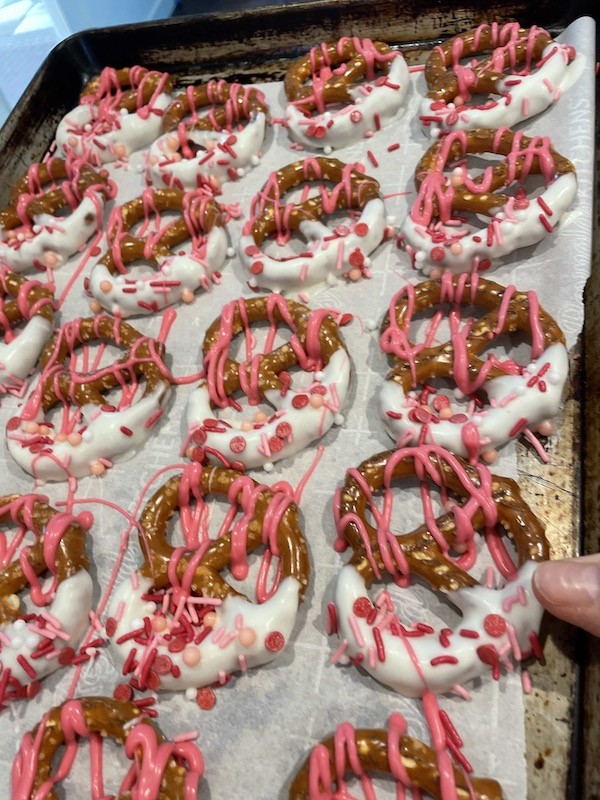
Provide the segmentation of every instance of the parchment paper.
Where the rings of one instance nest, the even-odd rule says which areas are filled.
[[[370,323],[379,323],[390,298],[406,278],[416,283],[420,276],[411,270],[408,257],[392,241],[382,246],[373,258],[372,279],[355,284],[343,283],[316,296],[309,305],[335,307],[357,316],[343,331],[354,363],[354,379],[343,427],[331,429],[324,439],[325,451],[305,491],[301,511],[312,562],[311,585],[298,617],[293,640],[274,663],[248,673],[218,691],[215,709],[205,713],[181,694],[159,694],[159,724],[167,736],[195,729],[207,763],[201,796],[215,800],[268,800],[286,797],[290,778],[313,744],[346,719],[365,727],[383,726],[391,711],[405,714],[411,734],[429,740],[419,701],[402,699],[354,668],[329,664],[332,648],[324,633],[324,610],[343,559],[333,551],[332,497],[347,468],[392,445],[377,416],[375,395],[388,367]],[[488,274],[492,280],[537,292],[541,303],[561,324],[570,348],[576,343],[583,323],[582,291],[590,270],[594,100],[594,22],[584,18],[571,25],[560,39],[576,46],[579,55],[571,71],[571,84],[554,107],[522,126],[527,133],[550,135],[557,150],[575,162],[580,183],[576,203],[556,234],[536,247],[520,251]],[[122,515],[90,500],[102,497],[135,514],[142,488],[162,468],[183,462],[178,453],[184,433],[183,415],[190,386],[180,386],[163,424],[141,453],[127,463],[119,463],[101,479],[83,479],[76,490],[77,510],[91,509],[96,519],[90,537],[97,601],[107,586],[127,523]],[[512,673],[497,682],[487,679],[472,687],[472,703],[453,697],[441,697],[441,706],[449,712],[465,742],[464,751],[477,774],[499,779],[509,800],[520,800],[526,796],[522,691],[519,673]],[[412,74],[406,112],[397,124],[356,145],[335,152],[343,161],[362,161],[388,196],[409,191],[408,196],[390,196],[386,202],[389,215],[401,222],[413,197],[412,170],[430,142],[421,131],[416,114],[425,83],[422,73]],[[187,307],[182,304],[167,343],[173,374],[180,376],[197,372],[203,332],[229,300],[250,293],[237,256],[225,265],[222,283]],[[34,726],[48,708],[64,700],[73,676],[72,668],[50,676],[34,700],[13,704],[0,721],[0,795],[8,796],[10,764],[24,732]],[[238,202],[246,214],[251,198],[270,172],[302,156],[291,148],[283,127],[270,129],[262,163],[237,183],[224,185],[223,202]],[[110,694],[120,678],[105,647],[94,662],[84,668],[76,694]],[[446,619],[453,618],[446,605],[422,588],[394,593],[399,614],[413,620],[421,602]],[[253,476],[267,482],[283,479],[295,485],[314,461],[315,451],[312,447],[292,459],[277,463],[271,476],[254,470]],[[0,444],[0,493],[32,491],[33,483],[9,458],[3,438]],[[127,170],[110,168],[120,187],[118,203],[136,196],[143,185],[142,154],[134,155]],[[89,313],[82,286],[93,259],[75,282],[60,312],[61,322]],[[279,83],[263,85],[274,117],[282,116],[283,88]],[[140,564],[136,539],[132,535],[118,580]],[[88,778],[81,767],[67,785],[76,797],[89,797]],[[514,446],[505,448],[495,471],[516,475]],[[80,259],[76,258],[55,273],[59,297]],[[161,317],[130,319],[141,332],[157,335]],[[54,503],[66,499],[67,485],[53,484],[40,488]],[[19,403],[15,397],[3,398],[0,410],[1,430]],[[243,220],[229,224],[231,243],[236,246]],[[416,497],[406,493],[406,513],[415,507]],[[169,476],[172,470],[154,480],[152,492]],[[366,151],[371,150],[380,166],[374,168]],[[390,153],[387,145],[398,142],[401,148]],[[116,749],[112,750],[115,762],[124,763]]]

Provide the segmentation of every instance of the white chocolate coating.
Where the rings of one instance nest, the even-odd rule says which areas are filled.
[[[527,654],[531,649],[530,634],[538,631],[543,611],[532,590],[532,578],[537,564],[528,561],[519,571],[515,579],[499,590],[490,589],[479,585],[447,594],[450,601],[461,610],[463,616],[460,625],[448,635],[449,647],[441,645],[439,636],[442,626],[433,633],[407,637],[393,635],[387,626],[382,626],[380,632],[386,659],[381,662],[377,657],[373,629],[364,618],[354,615],[353,606],[356,599],[367,596],[364,581],[353,566],[347,565],[340,572],[335,591],[335,596],[340,638],[347,641],[346,654],[351,657],[363,654],[361,666],[380,682],[406,697],[420,697],[426,688],[435,693],[444,693],[490,671],[490,666],[480,659],[477,649],[491,645],[504,658],[509,658],[513,649],[507,631],[498,636],[491,636],[485,631],[484,623],[488,614],[497,615],[513,626],[515,638],[522,652]],[[358,643],[349,621],[352,616],[363,641],[362,645]],[[430,663],[441,656],[457,659],[457,663]],[[478,638],[463,637],[460,630],[475,631]]]
[[[474,130],[480,128],[498,128],[503,126],[512,127],[522,121],[540,113],[557,100],[560,93],[560,84],[564,79],[569,68],[569,59],[566,46],[553,41],[543,50],[542,59],[548,57],[541,67],[528,75],[508,74],[496,84],[498,97],[481,106],[469,106],[457,112],[454,103],[448,104],[426,98],[421,103],[420,116],[424,130],[435,139],[441,131],[460,129],[465,130]]]
[[[42,481],[65,481],[70,477],[81,478],[91,474],[90,465],[102,457],[111,461],[134,455],[143,445],[151,435],[152,427],[145,426],[166,403],[171,391],[164,385],[160,385],[156,390],[124,409],[110,412],[92,404],[80,407],[84,419],[87,423],[81,443],[74,445],[68,441],[56,442],[44,446],[52,452],[48,454],[32,453],[24,443],[35,437],[25,432],[23,419],[16,430],[7,430],[7,446],[9,452],[22,469]],[[34,422],[43,423],[44,415],[41,406]],[[120,430],[126,427],[132,434],[127,436]]]
[[[36,650],[44,638],[29,629],[34,623],[18,619],[1,629],[3,634],[11,640],[11,645],[0,642],[0,666],[3,670],[10,669],[11,675],[24,685],[31,683],[32,679],[17,660],[18,656],[23,656],[37,672],[36,680],[42,679],[60,667],[58,659],[61,651],[67,647],[75,648],[89,626],[89,614],[92,604],[92,580],[87,571],[81,570],[59,584],[52,602],[43,608],[60,622],[60,631],[67,635],[67,640],[57,636],[53,641],[54,647],[58,652],[50,658],[31,658],[31,653]]]
[[[381,128],[390,124],[399,112],[408,89],[409,81],[408,67],[402,54],[398,53],[392,62],[388,76],[389,83],[385,82],[371,84],[371,91],[367,93],[363,91],[365,84],[348,90],[355,103],[341,109],[310,117],[305,116],[293,102],[287,103],[285,116],[291,138],[311,149],[340,148],[375,132],[378,128],[377,117]],[[308,126],[324,128],[324,133],[321,138],[307,135]],[[356,119],[357,113],[352,116],[358,110],[361,119]]]
[[[301,408],[295,408],[293,404],[294,398],[300,395],[309,395],[309,391],[291,387],[283,396],[279,390],[265,391],[265,398],[278,412],[276,417],[257,428],[253,427],[247,431],[242,429],[242,421],[227,419],[229,426],[222,432],[206,429],[205,449],[211,448],[222,454],[228,462],[235,461],[242,462],[247,469],[259,467],[290,456],[305,448],[312,442],[323,437],[335,421],[346,400],[350,381],[350,361],[345,348],[341,347],[332,355],[317,381],[314,372],[295,373],[294,380],[305,386],[323,386],[326,390],[325,394],[319,395],[324,401],[319,407],[313,407],[309,401]],[[188,429],[191,433],[201,425],[204,419],[215,419],[215,411],[211,406],[208,388],[205,382],[190,394],[186,414]],[[291,433],[285,440],[282,449],[272,453],[267,442],[277,435],[277,428],[282,422],[291,425]],[[233,439],[243,439],[244,446],[242,451],[231,448]],[[224,463],[211,453],[206,451],[210,463],[220,465]]]
[[[522,427],[516,434],[510,435],[521,419],[526,419],[528,428],[535,430],[540,423],[555,416],[559,409],[563,390],[568,373],[568,354],[563,344],[554,344],[548,348],[520,375],[507,375],[486,381],[483,388],[492,404],[469,415],[465,408],[456,409],[456,413],[468,418],[462,423],[451,422],[447,419],[441,419],[435,424],[427,423],[427,439],[464,458],[471,457],[462,436],[463,426],[473,422],[477,427],[483,451],[500,447],[514,437],[522,434]],[[389,435],[396,441],[402,440],[407,446],[416,445],[422,433],[423,424],[409,419],[409,412],[416,404],[408,401],[400,383],[387,379],[380,389],[378,401],[380,416]],[[543,380],[545,391],[540,391],[539,382],[532,386],[527,385],[531,378],[542,368],[546,369]],[[402,414],[402,418],[390,417],[388,411],[394,414]],[[408,432],[412,432],[412,439],[407,441]]]
[[[53,324],[45,318],[39,315],[34,315],[8,344],[0,341],[0,386],[8,389],[20,389],[22,383],[34,368],[45,344],[53,333]]]
[[[235,132],[192,129],[187,132],[187,138],[201,147],[194,158],[173,161],[174,154],[178,152],[179,146],[177,130],[162,135],[151,145],[147,159],[152,183],[156,186],[176,187],[185,190],[197,189],[200,181],[216,180],[220,184],[232,179],[230,171],[234,170],[239,177],[243,176],[248,169],[258,163],[260,151],[264,140],[266,129],[266,114],[261,111],[251,118],[243,129]],[[229,142],[229,147],[223,147],[225,142]]]
[[[294,577],[285,577],[272,597],[262,604],[255,604],[240,596],[229,596],[215,609],[216,621],[212,633],[197,646],[200,656],[199,662],[191,667],[184,662],[184,651],[176,652],[169,651],[160,634],[155,636],[152,646],[157,648],[157,655],[167,655],[180,670],[180,675],[176,678],[170,673],[160,675],[160,686],[162,690],[175,691],[206,686],[219,680],[221,674],[229,675],[240,669],[240,655],[245,659],[245,667],[250,668],[263,665],[278,656],[264,645],[268,633],[277,632],[283,636],[286,644],[290,639],[298,610],[300,585]],[[142,654],[135,642],[127,641],[117,645],[118,638],[135,629],[134,620],[138,621],[153,616],[152,605],[141,597],[152,589],[152,580],[139,576],[137,589],[133,589],[133,583],[129,577],[114,591],[108,613],[115,617],[119,604],[123,603],[122,614],[110,644],[121,666],[125,662],[133,646],[138,648],[138,657]],[[238,637],[230,635],[239,629],[240,616],[242,626],[253,630],[257,636],[250,646],[243,646]],[[216,642],[212,641],[215,633],[224,629],[225,636]]]
[[[145,118],[136,111],[130,113],[123,109],[109,112],[103,109],[103,116],[108,116],[111,124],[107,126],[106,121],[98,121],[96,107],[91,103],[84,103],[77,106],[62,119],[57,128],[56,137],[59,152],[64,155],[71,152],[80,157],[91,154],[94,164],[110,163],[123,156],[114,151],[116,146],[123,146],[125,158],[135,151],[147,148],[161,133],[162,114],[151,113]],[[153,108],[163,112],[172,100],[170,94],[160,93],[153,104]]]
[[[15,272],[20,273],[33,268],[37,265],[41,268],[59,266],[81,249],[97,230],[101,222],[98,218],[99,212],[101,216],[105,206],[104,192],[87,189],[86,195],[93,193],[95,199],[85,195],[80,204],[67,216],[56,216],[46,213],[37,215],[33,218],[34,234],[32,238],[16,242],[17,247],[7,240],[7,232],[0,228],[0,261],[6,264]]]
[[[379,199],[373,199],[366,204],[358,221],[352,225],[347,236],[331,239],[335,234],[333,230],[319,221],[305,220],[300,223],[299,230],[308,242],[307,252],[311,252],[313,257],[300,256],[282,260],[262,253],[255,256],[247,255],[256,246],[252,235],[243,235],[240,239],[238,251],[243,265],[250,274],[249,284],[293,297],[300,293],[305,297],[309,297],[326,288],[329,281],[347,274],[353,267],[348,259],[357,248],[366,258],[376,249],[384,238],[386,227],[386,217],[384,203]],[[251,266],[259,260],[264,266],[259,275],[251,274]],[[356,235],[355,230],[359,223],[368,226],[365,236]]]
[[[89,288],[92,294],[102,307],[114,315],[124,318],[155,313],[154,306],[161,310],[180,301],[184,291],[196,292],[199,288],[206,290],[210,288],[212,275],[218,271],[226,259],[228,243],[224,226],[215,226],[205,237],[203,254],[192,252],[180,256],[177,252],[166,258],[157,260],[156,269],[152,267],[147,271],[133,279],[124,274],[112,275],[104,263],[97,262],[90,273]],[[103,290],[107,285],[111,285],[108,291]],[[163,287],[161,281],[166,281],[167,285]],[[175,280],[179,285],[170,285]]]
[[[453,273],[470,272],[480,261],[501,258],[517,249],[536,244],[553,233],[565,213],[573,203],[577,190],[577,181],[573,172],[561,175],[540,194],[541,201],[553,212],[551,216],[546,214],[536,198],[529,198],[528,208],[514,209],[507,215],[505,207],[499,208],[493,218],[499,222],[501,238],[495,235],[491,245],[487,246],[487,229],[474,230],[460,239],[461,253],[453,253],[449,247],[444,248],[444,257],[442,261],[435,260],[431,255],[433,248],[440,249],[439,244],[432,241],[429,230],[416,223],[409,213],[402,225],[401,232],[406,244],[410,248],[414,265],[428,275],[434,270],[449,270]],[[448,233],[449,239],[453,234],[452,228],[441,225],[440,231]],[[546,219],[552,230],[548,231],[539,216]]]

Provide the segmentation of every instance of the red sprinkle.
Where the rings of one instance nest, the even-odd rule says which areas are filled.
[[[484,629],[488,635],[496,638],[502,636],[506,631],[506,627],[507,627],[505,619],[499,614],[488,614],[483,621]]]
[[[372,609],[372,605],[370,600],[367,596],[363,596],[358,598],[354,601],[353,608],[353,612],[356,617],[362,618],[366,618],[369,614]]]
[[[445,252],[443,247],[438,246],[431,249],[430,256],[434,261],[439,262],[443,261],[445,257]]]
[[[526,427],[527,423],[527,418],[521,418],[512,428],[509,433],[509,437],[515,437],[522,429]]]
[[[233,452],[238,454],[244,451],[246,447],[246,442],[244,438],[240,436],[235,436],[230,442],[230,448]]]
[[[196,696],[196,700],[199,707],[204,710],[211,710],[214,706],[216,702],[216,697],[214,691],[208,687],[203,688],[199,689]]]
[[[130,685],[124,684],[118,684],[115,688],[113,692],[113,696],[116,700],[125,701],[130,701],[133,696],[133,690]]]
[[[155,659],[153,665],[154,669],[158,675],[165,675],[170,673],[172,665],[172,661],[170,657],[165,654],[159,654]]]
[[[459,635],[465,638],[468,638],[475,639],[479,638],[479,633],[476,631],[468,629],[460,629],[459,631]]]
[[[169,642],[168,646],[168,650],[174,653],[183,651],[185,648],[187,643],[184,637],[179,636],[174,638]]]
[[[117,627],[117,621],[111,617],[106,620],[105,628],[107,636],[112,637],[116,633]]]
[[[374,167],[378,167],[379,163],[374,155],[371,150],[367,150],[367,155],[369,159]]]
[[[435,666],[447,664],[458,664],[458,658],[454,656],[447,655],[443,655],[434,658],[430,660],[431,666]]]
[[[552,226],[548,220],[544,215],[545,214],[539,214],[539,219],[543,226],[549,234],[553,230]]]
[[[65,666],[70,665],[72,661],[75,656],[75,650],[71,647],[67,647],[62,649],[58,657],[58,661],[60,665]]]
[[[277,425],[276,429],[276,433],[280,438],[285,439],[291,435],[292,431],[292,426],[287,422],[282,422]]]
[[[292,406],[296,409],[300,409],[306,406],[309,401],[307,395],[296,395],[292,400]]]
[[[202,428],[197,428],[192,434],[191,439],[195,444],[200,445],[204,444],[206,440],[207,436],[205,432]]]
[[[363,237],[367,235],[369,230],[368,226],[365,222],[361,222],[354,226],[354,231],[358,236]]]
[[[483,645],[478,647],[476,651],[477,654],[482,663],[493,666],[498,663],[499,657],[495,647],[492,645]]]
[[[394,143],[390,145],[387,147],[388,152],[392,152],[400,148],[400,144],[398,143]]]
[[[349,262],[352,267],[359,268],[363,266],[364,260],[364,256],[362,252],[357,248],[352,251],[349,257]]]
[[[381,662],[385,662],[385,650],[382,639],[381,634],[378,628],[374,627],[372,631],[376,646],[378,660]]]
[[[12,417],[7,423],[7,430],[11,431],[14,430],[18,429],[20,425],[20,418],[16,417]]]
[[[199,447],[193,447],[190,453],[190,457],[192,461],[203,462],[205,454],[203,448]]]
[[[274,631],[269,633],[265,639],[265,647],[271,652],[278,652],[284,647],[285,643],[284,637],[279,631]]]
[[[285,441],[277,436],[273,436],[269,438],[268,442],[271,452],[276,453],[280,452],[283,448],[285,444]]]
[[[257,261],[252,264],[250,268],[250,272],[255,275],[262,273],[264,266],[263,262]]]

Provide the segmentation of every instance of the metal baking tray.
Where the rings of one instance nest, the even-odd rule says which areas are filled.
[[[367,36],[400,46],[410,64],[423,63],[430,47],[444,37],[492,19],[501,22],[518,20],[524,27],[535,23],[557,33],[582,12],[580,4],[546,0],[536,3],[491,1],[483,6],[476,0],[448,0],[442,5],[432,0],[381,0],[376,5],[363,0],[316,0],[312,2],[189,17],[78,33],[55,47],[39,70],[0,132],[0,203],[7,203],[9,188],[29,165],[44,156],[60,118],[76,104],[82,86],[106,65],[127,66],[138,64],[169,72],[184,83],[219,78],[249,82],[282,79],[289,60],[316,43],[348,35]],[[533,800],[598,800],[600,796],[600,642],[554,620],[547,620],[544,633],[546,664],[531,666],[535,690],[525,699],[529,799]],[[549,467],[541,464],[525,447],[519,447],[518,460],[522,491],[547,525],[555,556],[600,551],[600,374],[600,361],[595,357],[600,336],[600,225],[596,202],[592,275],[586,291],[586,321],[571,391],[566,400],[560,436]],[[596,191],[600,185],[600,171],[597,158]]]

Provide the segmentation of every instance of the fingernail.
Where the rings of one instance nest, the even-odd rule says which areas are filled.
[[[545,605],[568,607],[585,607],[586,605],[600,602],[600,561],[597,556],[593,557],[542,563],[536,570],[533,577],[534,588],[541,602]]]

